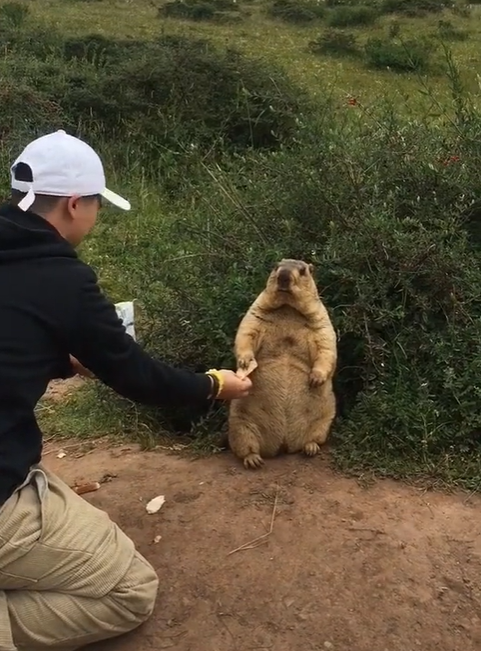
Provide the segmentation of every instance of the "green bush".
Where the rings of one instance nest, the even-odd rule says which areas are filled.
[[[373,24],[377,20],[379,13],[374,7],[366,6],[341,6],[331,9],[327,16],[327,22],[329,26],[334,27],[365,26]]]
[[[343,6],[344,7],[357,7],[357,8],[361,6],[366,7],[378,8],[380,0],[325,0],[326,7],[330,8]]]
[[[307,105],[303,93],[280,72],[233,51],[222,51],[205,42],[178,37],[164,37],[152,42],[111,41],[99,36],[64,38],[52,31],[44,33],[37,30],[32,34],[26,31],[17,37],[6,33],[0,34],[0,43],[4,40],[7,55],[0,64],[2,73],[13,81],[19,79],[42,104],[56,103],[66,128],[90,138],[97,137],[100,129],[103,138],[118,143],[118,156],[125,157],[125,133],[129,133],[129,146],[142,148],[146,162],[151,158],[157,161],[162,155],[179,160],[199,156],[199,151],[209,151],[212,156],[223,149],[274,148],[296,136],[300,114]],[[14,126],[16,119],[15,106],[6,104],[2,106],[3,121]]]
[[[309,42],[309,50],[315,54],[326,54],[338,56],[358,56],[360,53],[355,35],[351,33],[338,30],[327,30],[316,39]]]
[[[437,35],[445,41],[464,41],[468,39],[469,35],[468,31],[459,28],[453,25],[452,21],[444,20],[440,20],[438,24]]]
[[[198,0],[190,2],[186,2],[183,0],[174,0],[163,5],[159,10],[159,16],[180,18],[198,21],[212,19],[216,11],[213,5],[207,2],[202,2]]]
[[[268,15],[286,22],[295,23],[303,23],[310,22],[323,17],[325,13],[325,8],[323,4],[314,0],[312,2],[308,1],[298,2],[294,0],[275,0],[268,8]]]
[[[52,129],[61,128],[64,124],[64,118],[60,105],[53,99],[48,99],[41,93],[32,88],[23,80],[12,80],[3,81],[0,87],[0,106],[2,110],[2,121],[0,125],[0,143],[5,147],[9,146],[14,150],[18,150],[33,136],[40,135]]]
[[[388,24],[388,35],[391,39],[399,37],[401,30],[401,23],[396,20],[393,21]]]
[[[384,13],[400,13],[412,16],[417,16],[429,13],[438,13],[449,7],[453,4],[452,0],[381,0],[381,11]]]
[[[204,2],[201,0],[171,0],[158,9],[158,13],[160,17],[167,17],[178,18],[196,21],[201,21],[205,20],[212,21],[219,21],[231,19],[236,15],[239,20],[239,5],[231,0],[212,0],[208,2]]]
[[[460,3],[455,3],[450,5],[450,9],[454,15],[464,18],[469,18],[472,13],[472,5],[468,3],[458,2]],[[474,3],[479,5],[480,3]]]
[[[7,3],[0,5],[0,27],[3,26],[16,28],[20,28],[25,22],[29,14],[29,8],[27,5],[16,2],[7,2]]]
[[[183,202],[162,207],[162,222],[153,207],[147,207],[135,235],[135,246],[128,248],[132,225],[116,219],[103,224],[108,239],[99,234],[103,254],[120,262],[116,271],[124,299],[144,288],[137,307],[144,344],[166,360],[195,369],[232,365],[232,343],[239,320],[264,284],[273,263],[282,256],[300,257],[315,264],[320,291],[333,319],[339,338],[339,363],[336,386],[341,408],[334,431],[335,457],[342,466],[373,468],[384,474],[423,473],[477,487],[480,465],[480,107],[462,96],[455,88],[456,103],[438,120],[414,120],[400,116],[393,105],[363,110],[363,119],[356,119],[357,107],[341,107],[327,99],[321,107],[321,125],[311,125],[297,145],[271,154],[255,153],[211,165],[190,179],[189,207]]]
[[[415,40],[397,41],[390,38],[370,38],[365,45],[365,55],[367,63],[370,67],[384,69],[388,68],[398,72],[422,72],[428,69],[433,46],[429,41],[422,39]]]

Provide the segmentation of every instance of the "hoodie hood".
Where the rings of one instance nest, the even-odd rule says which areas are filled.
[[[50,223],[43,218],[30,211],[23,211],[17,207],[10,204],[6,204],[0,207],[0,264],[28,259],[55,257],[77,257],[75,250],[59,233]]]

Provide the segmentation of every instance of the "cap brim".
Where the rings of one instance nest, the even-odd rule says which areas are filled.
[[[115,206],[123,210],[127,211],[131,209],[131,204],[125,199],[119,195],[110,190],[106,188],[101,194],[102,197]]]

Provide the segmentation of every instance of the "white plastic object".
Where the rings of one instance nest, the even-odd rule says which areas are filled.
[[[136,341],[134,322],[134,301],[123,301],[115,304],[116,311],[119,317],[122,321],[125,328],[128,334]]]

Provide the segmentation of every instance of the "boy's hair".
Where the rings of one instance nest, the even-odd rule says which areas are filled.
[[[49,213],[56,208],[59,202],[64,197],[50,195],[36,194],[34,203],[33,203],[29,210],[40,215]],[[26,163],[18,163],[14,170],[15,179],[19,181],[30,182],[32,181],[32,170]],[[15,189],[11,189],[11,194],[10,203],[17,205],[28,194]],[[91,195],[82,198],[92,200],[97,199],[101,203],[101,195]]]
[[[29,210],[35,213],[40,214],[50,213],[51,211],[55,209],[59,202],[62,198],[57,196],[45,195],[36,195],[35,200]],[[12,188],[10,202],[16,206],[20,203],[20,202],[27,194],[14,189]]]
[[[49,213],[56,207],[61,198],[56,196],[46,195],[36,195],[35,201],[30,208],[31,212],[44,213]],[[33,178],[32,171],[29,165],[21,162],[16,165],[14,172],[15,180],[25,182],[32,182]],[[11,189],[11,203],[15,205],[19,204],[21,200],[28,194],[15,189]]]

